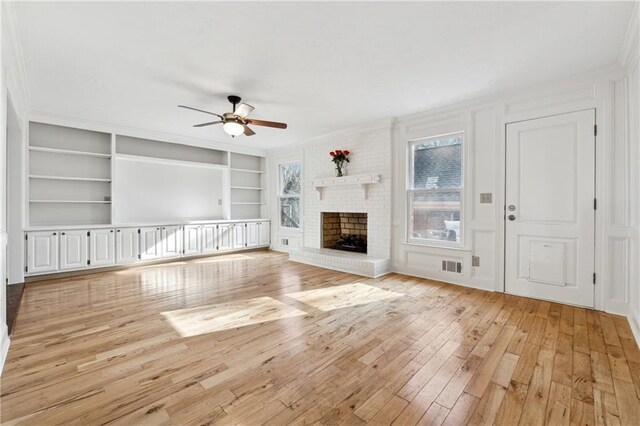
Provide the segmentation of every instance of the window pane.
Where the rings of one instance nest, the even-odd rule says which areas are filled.
[[[280,165],[280,187],[282,195],[300,195],[301,179],[301,166],[298,162],[293,164]]]
[[[282,198],[280,204],[280,210],[281,226],[289,228],[300,228],[300,202],[299,198]]]
[[[462,187],[462,132],[458,134],[429,139],[414,144],[412,148],[413,160],[413,184],[414,189],[435,189],[458,188]]]
[[[420,191],[411,192],[411,223],[410,234],[411,238],[418,239],[442,241],[448,241],[460,243],[462,238],[460,222],[461,214],[461,191],[458,190],[454,191],[440,191],[436,192]]]

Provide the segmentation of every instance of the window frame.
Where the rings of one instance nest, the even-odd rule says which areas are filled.
[[[406,208],[406,243],[411,244],[431,247],[457,249],[464,250],[466,246],[467,229],[466,224],[466,184],[466,133],[464,129],[460,129],[455,131],[440,133],[408,140],[406,146],[407,153],[406,184],[405,204]],[[424,143],[427,141],[454,135],[460,135],[461,139],[461,159],[460,170],[461,174],[460,187],[455,188],[419,189],[414,188],[414,146]],[[459,241],[453,241],[419,238],[413,237],[412,220],[413,215],[412,198],[413,194],[418,193],[433,194],[440,192],[458,192],[460,201],[460,227],[461,233]]]
[[[303,169],[302,161],[296,160],[278,164],[277,188],[278,204],[278,224],[280,229],[291,231],[302,231],[302,203],[303,181]],[[300,168],[300,190],[297,195],[283,194],[283,178],[282,170],[284,166],[294,165],[298,164]],[[298,227],[290,227],[282,225],[282,201],[286,199],[294,199],[298,199],[300,218]]]

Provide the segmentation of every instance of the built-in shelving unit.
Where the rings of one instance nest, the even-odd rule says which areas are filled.
[[[54,224],[62,225],[86,224],[91,225],[108,224],[111,220],[111,134],[42,123],[31,122],[29,128],[28,186],[29,202],[29,224],[33,226]]]
[[[230,219],[245,219],[253,217],[265,217],[267,213],[266,208],[267,201],[266,192],[267,183],[266,174],[266,163],[265,158],[251,155],[235,153],[230,153],[229,169],[230,171]]]
[[[46,118],[43,122],[30,121],[27,150],[28,155],[27,182],[27,227],[76,226],[97,226],[179,220],[252,220],[267,217],[267,189],[268,185],[266,159],[259,155],[243,154],[226,150],[141,138],[102,131],[68,127],[55,120],[49,122]]]

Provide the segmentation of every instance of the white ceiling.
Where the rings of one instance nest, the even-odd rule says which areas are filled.
[[[33,109],[99,121],[224,142],[231,141],[219,127],[192,128],[193,124],[211,120],[207,115],[176,108],[180,103],[220,113],[231,110],[225,95],[238,94],[255,107],[254,118],[288,122],[288,131],[255,127],[256,136],[235,138],[234,143],[261,148],[273,148],[388,117],[401,116],[466,99],[569,76],[612,64],[618,59],[633,4],[610,2],[550,2],[310,3],[188,3],[150,2],[98,3],[22,2],[15,5]]]

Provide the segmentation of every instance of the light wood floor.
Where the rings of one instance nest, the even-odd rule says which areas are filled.
[[[422,424],[612,424],[637,425],[640,421],[640,353],[625,318],[593,311],[392,274],[381,279],[369,279],[289,262],[284,255],[263,251],[130,269],[27,285],[1,384],[2,424],[262,424]]]

